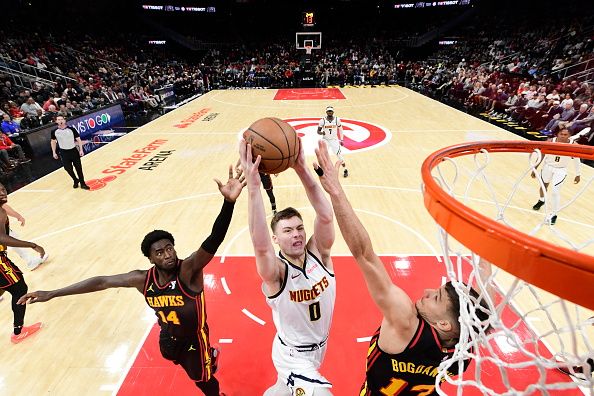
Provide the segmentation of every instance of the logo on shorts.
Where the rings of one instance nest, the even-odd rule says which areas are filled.
[[[388,129],[381,126],[358,120],[346,119],[341,118],[344,136],[344,144],[340,149],[342,154],[347,154],[379,148],[389,142],[392,138],[392,134]],[[284,119],[284,121],[290,124],[296,131],[301,138],[306,155],[313,155],[315,149],[321,136],[317,134],[318,125],[321,117],[306,117],[302,118],[294,118]],[[240,139],[242,137],[243,129],[239,134]]]
[[[302,388],[296,388],[295,391],[295,396],[304,396],[306,393],[304,389]]]

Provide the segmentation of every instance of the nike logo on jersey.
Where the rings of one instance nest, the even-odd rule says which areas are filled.
[[[188,351],[196,351],[196,349],[192,346],[194,345],[190,345],[188,349]]]
[[[151,285],[147,288],[147,292],[148,291],[154,292],[153,288],[153,284],[151,282]]]
[[[301,274],[302,273],[298,273],[298,274],[290,276],[292,277],[290,278],[294,279],[300,276]]]

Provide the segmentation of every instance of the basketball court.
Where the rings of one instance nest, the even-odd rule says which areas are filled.
[[[302,137],[308,164],[313,162],[317,123],[329,104],[343,121],[349,177],[341,180],[352,204],[369,232],[376,251],[381,255],[393,280],[416,300],[426,288],[439,287],[445,276],[436,224],[426,211],[421,190],[421,164],[428,155],[443,147],[467,141],[520,139],[513,134],[402,87],[291,90],[237,90],[213,91],[82,158],[91,192],[72,189],[70,179],[62,168],[10,195],[8,203],[28,219],[25,228],[12,224],[24,238],[42,245],[50,255],[49,261],[30,273],[15,254],[9,255],[24,271],[30,291],[56,289],[89,277],[149,268],[149,261],[139,252],[143,235],[154,229],[166,229],[175,236],[178,256],[185,257],[198,248],[209,232],[223,200],[212,178],[226,180],[229,165],[237,162],[240,133],[258,118],[273,116],[289,122]],[[159,356],[155,315],[135,289],[114,289],[103,292],[65,297],[27,307],[26,324],[43,321],[44,329],[21,344],[13,345],[8,338],[13,325],[8,293],[0,304],[0,328],[5,336],[0,368],[0,395],[194,395],[199,393],[182,371]],[[220,344],[223,352],[218,379],[226,395],[260,395],[277,378],[269,355],[274,332],[271,313],[260,290],[247,223],[247,195],[245,190],[238,200],[228,234],[215,259],[205,269],[205,290],[211,342]],[[334,385],[334,395],[356,395],[363,381],[368,342],[382,319],[367,293],[366,286],[339,232],[333,250],[338,289],[330,341],[322,372]],[[560,213],[556,227],[572,240],[586,240],[594,235],[593,191],[591,187]],[[312,231],[313,213],[296,175],[290,170],[272,178],[278,207],[293,206],[302,212],[307,233]],[[545,213],[531,210],[538,197],[538,184],[527,182],[519,187],[506,218],[514,224],[541,221]],[[504,185],[514,184],[510,175],[526,169],[528,155],[516,154],[511,161],[494,160],[490,172]],[[573,185],[573,167],[561,191],[563,205],[594,175],[594,169],[582,165],[582,184]],[[471,195],[477,207],[490,216],[493,209],[482,199],[491,193],[479,185]],[[538,373],[520,369],[510,378],[514,385],[529,384],[538,379]],[[482,366],[483,380],[503,392],[506,385],[496,383],[496,366]],[[497,345],[498,353],[513,362],[518,349],[503,341]],[[528,323],[515,329],[519,338],[538,329],[538,323]],[[553,240],[556,234],[544,226],[536,236]],[[546,376],[560,382],[572,380],[555,370]],[[549,393],[557,395],[579,395],[587,392],[576,389]],[[592,326],[581,335],[592,344],[594,333]],[[591,243],[581,250],[594,255]],[[519,315],[533,308],[518,306]],[[582,309],[581,315],[594,316],[592,312]],[[271,216],[265,193],[264,204]]]

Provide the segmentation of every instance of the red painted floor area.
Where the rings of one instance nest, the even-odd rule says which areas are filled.
[[[341,99],[346,99],[345,97],[339,88],[294,88],[290,89],[278,89],[273,100],[318,100]]]
[[[208,265],[205,280],[208,320],[211,332],[211,343],[217,343],[219,339],[233,340],[229,343],[222,343],[221,367],[217,377],[221,384],[221,390],[230,396],[259,395],[277,380],[270,356],[272,339],[275,333],[270,312],[260,288],[261,282],[256,272],[253,257],[228,257],[223,264],[216,258]],[[379,327],[381,316],[368,295],[364,281],[352,257],[335,257],[334,261],[337,280],[337,296],[334,317],[327,354],[321,371],[334,385],[332,391],[334,395],[357,395],[364,377],[366,353],[369,341],[357,342],[357,338],[368,337]],[[170,396],[196,395],[200,393],[183,371],[161,357],[158,346],[158,328],[155,324],[117,394],[123,396],[157,395]],[[420,297],[424,289],[439,287],[444,270],[443,264],[429,257],[382,257],[394,282],[408,293],[415,300]],[[511,382],[519,388],[533,382],[539,376],[535,369],[526,369],[512,373]],[[482,369],[482,381],[502,391],[505,389],[499,379],[498,370],[492,365],[484,365]],[[524,358],[512,353],[504,354],[495,347],[507,361],[517,361]],[[557,372],[551,372],[547,374],[556,381],[568,381],[567,377]],[[267,323],[263,326],[247,316],[243,308]],[[551,392],[550,395],[571,395],[580,394],[575,391]],[[512,311],[504,313],[504,321],[510,321],[517,317]],[[521,340],[528,330],[524,327],[518,330],[518,335]],[[227,294],[223,287],[223,278],[232,294]],[[474,379],[474,363],[467,374]],[[476,390],[463,394],[480,395]]]

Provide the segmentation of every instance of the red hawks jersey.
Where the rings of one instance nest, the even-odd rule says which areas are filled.
[[[405,350],[397,354],[389,354],[381,350],[378,344],[380,331],[381,328],[377,330],[370,342],[367,358],[367,367],[366,380],[360,391],[359,396],[372,396],[395,395],[401,396],[436,395],[435,386],[438,367],[442,361],[450,357],[454,349],[442,348],[435,329],[419,316],[419,324],[416,332]],[[455,363],[448,371],[455,374],[459,371]]]
[[[177,268],[177,273],[175,279],[163,285],[159,285],[158,278],[155,265],[149,269],[147,275],[145,282],[144,294],[147,304],[154,309],[160,326],[164,330],[173,337],[188,337],[198,335],[200,339],[208,340],[208,326],[206,322],[207,318],[204,297],[204,291],[197,293],[190,290],[179,280],[179,271],[182,260],[178,259]]]
[[[306,249],[306,256],[303,268],[299,268],[291,263],[279,252],[279,257],[285,264],[285,277],[278,293],[266,299],[272,310],[273,320],[279,337],[288,345],[295,346],[321,343],[327,339],[329,332],[334,308],[336,293],[336,283],[334,275],[322,264],[321,260]]]

